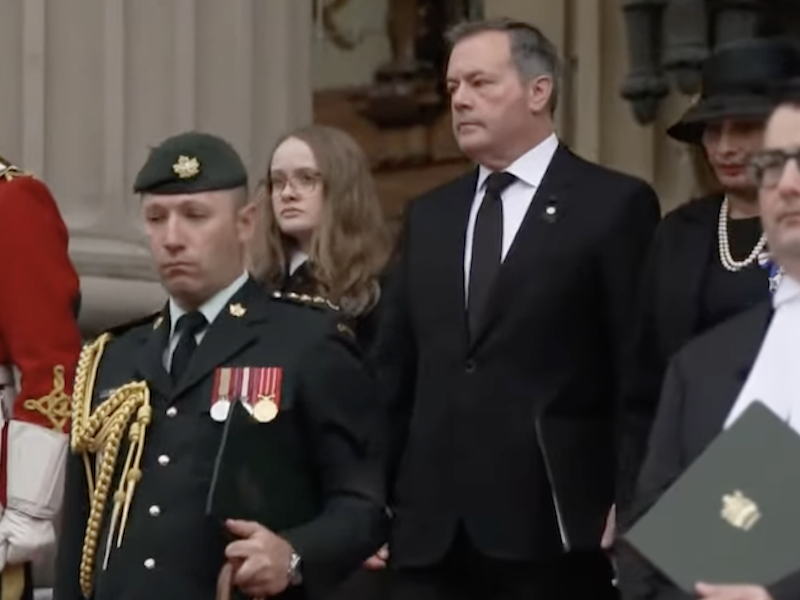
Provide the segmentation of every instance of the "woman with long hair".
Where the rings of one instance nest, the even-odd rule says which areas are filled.
[[[270,158],[268,169],[261,186],[264,233],[256,268],[270,288],[284,292],[323,297],[348,319],[368,361],[380,310],[382,279],[392,248],[391,234],[384,218],[367,158],[362,150],[349,134],[335,128],[313,124],[288,133],[278,141]],[[382,550],[341,586],[331,600],[378,599],[382,597],[386,579]],[[385,440],[378,439],[376,448],[382,446]]]
[[[374,332],[372,316],[380,300],[382,273],[390,255],[391,237],[379,202],[367,159],[360,147],[347,133],[335,128],[313,124],[289,133],[279,140],[271,156],[268,170],[261,186],[266,202],[263,214],[265,234],[258,269],[267,283],[278,290],[324,297],[354,322],[361,344],[368,345]]]

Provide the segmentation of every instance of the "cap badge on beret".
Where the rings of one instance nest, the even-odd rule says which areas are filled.
[[[189,179],[197,176],[200,172],[200,164],[196,157],[189,157],[182,155],[178,158],[177,162],[172,165],[173,172],[181,179]]]

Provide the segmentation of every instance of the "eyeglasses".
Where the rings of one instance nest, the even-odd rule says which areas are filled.
[[[319,172],[308,170],[299,170],[289,175],[282,173],[275,173],[270,176],[270,190],[273,195],[281,194],[290,183],[294,191],[302,195],[313,193],[318,187],[322,181],[322,177]]]
[[[761,151],[753,154],[750,159],[748,165],[749,178],[760,188],[771,188],[776,186],[780,181],[783,176],[786,166],[789,161],[794,161],[797,168],[800,169],[800,148],[791,151],[787,151],[779,149]]]

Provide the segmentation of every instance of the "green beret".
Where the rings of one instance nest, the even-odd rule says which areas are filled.
[[[168,138],[158,146],[152,149],[148,158],[136,177],[134,184],[134,192],[138,194],[156,194],[163,195],[186,194],[238,188],[247,185],[247,172],[242,160],[234,148],[224,139],[210,134],[198,132],[188,132]]]

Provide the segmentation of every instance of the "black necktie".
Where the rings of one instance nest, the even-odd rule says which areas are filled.
[[[470,334],[474,336],[477,332],[490,291],[501,264],[503,229],[503,214],[501,192],[517,178],[513,175],[505,172],[498,172],[490,175],[486,181],[486,191],[477,215],[474,231],[471,263],[468,292],[468,313]]]
[[[179,318],[176,324],[175,333],[180,335],[179,341],[173,353],[170,371],[170,375],[173,383],[177,383],[185,372],[190,362],[192,356],[197,347],[195,339],[196,335],[206,327],[208,323],[204,315],[199,312],[193,312],[185,314]]]

